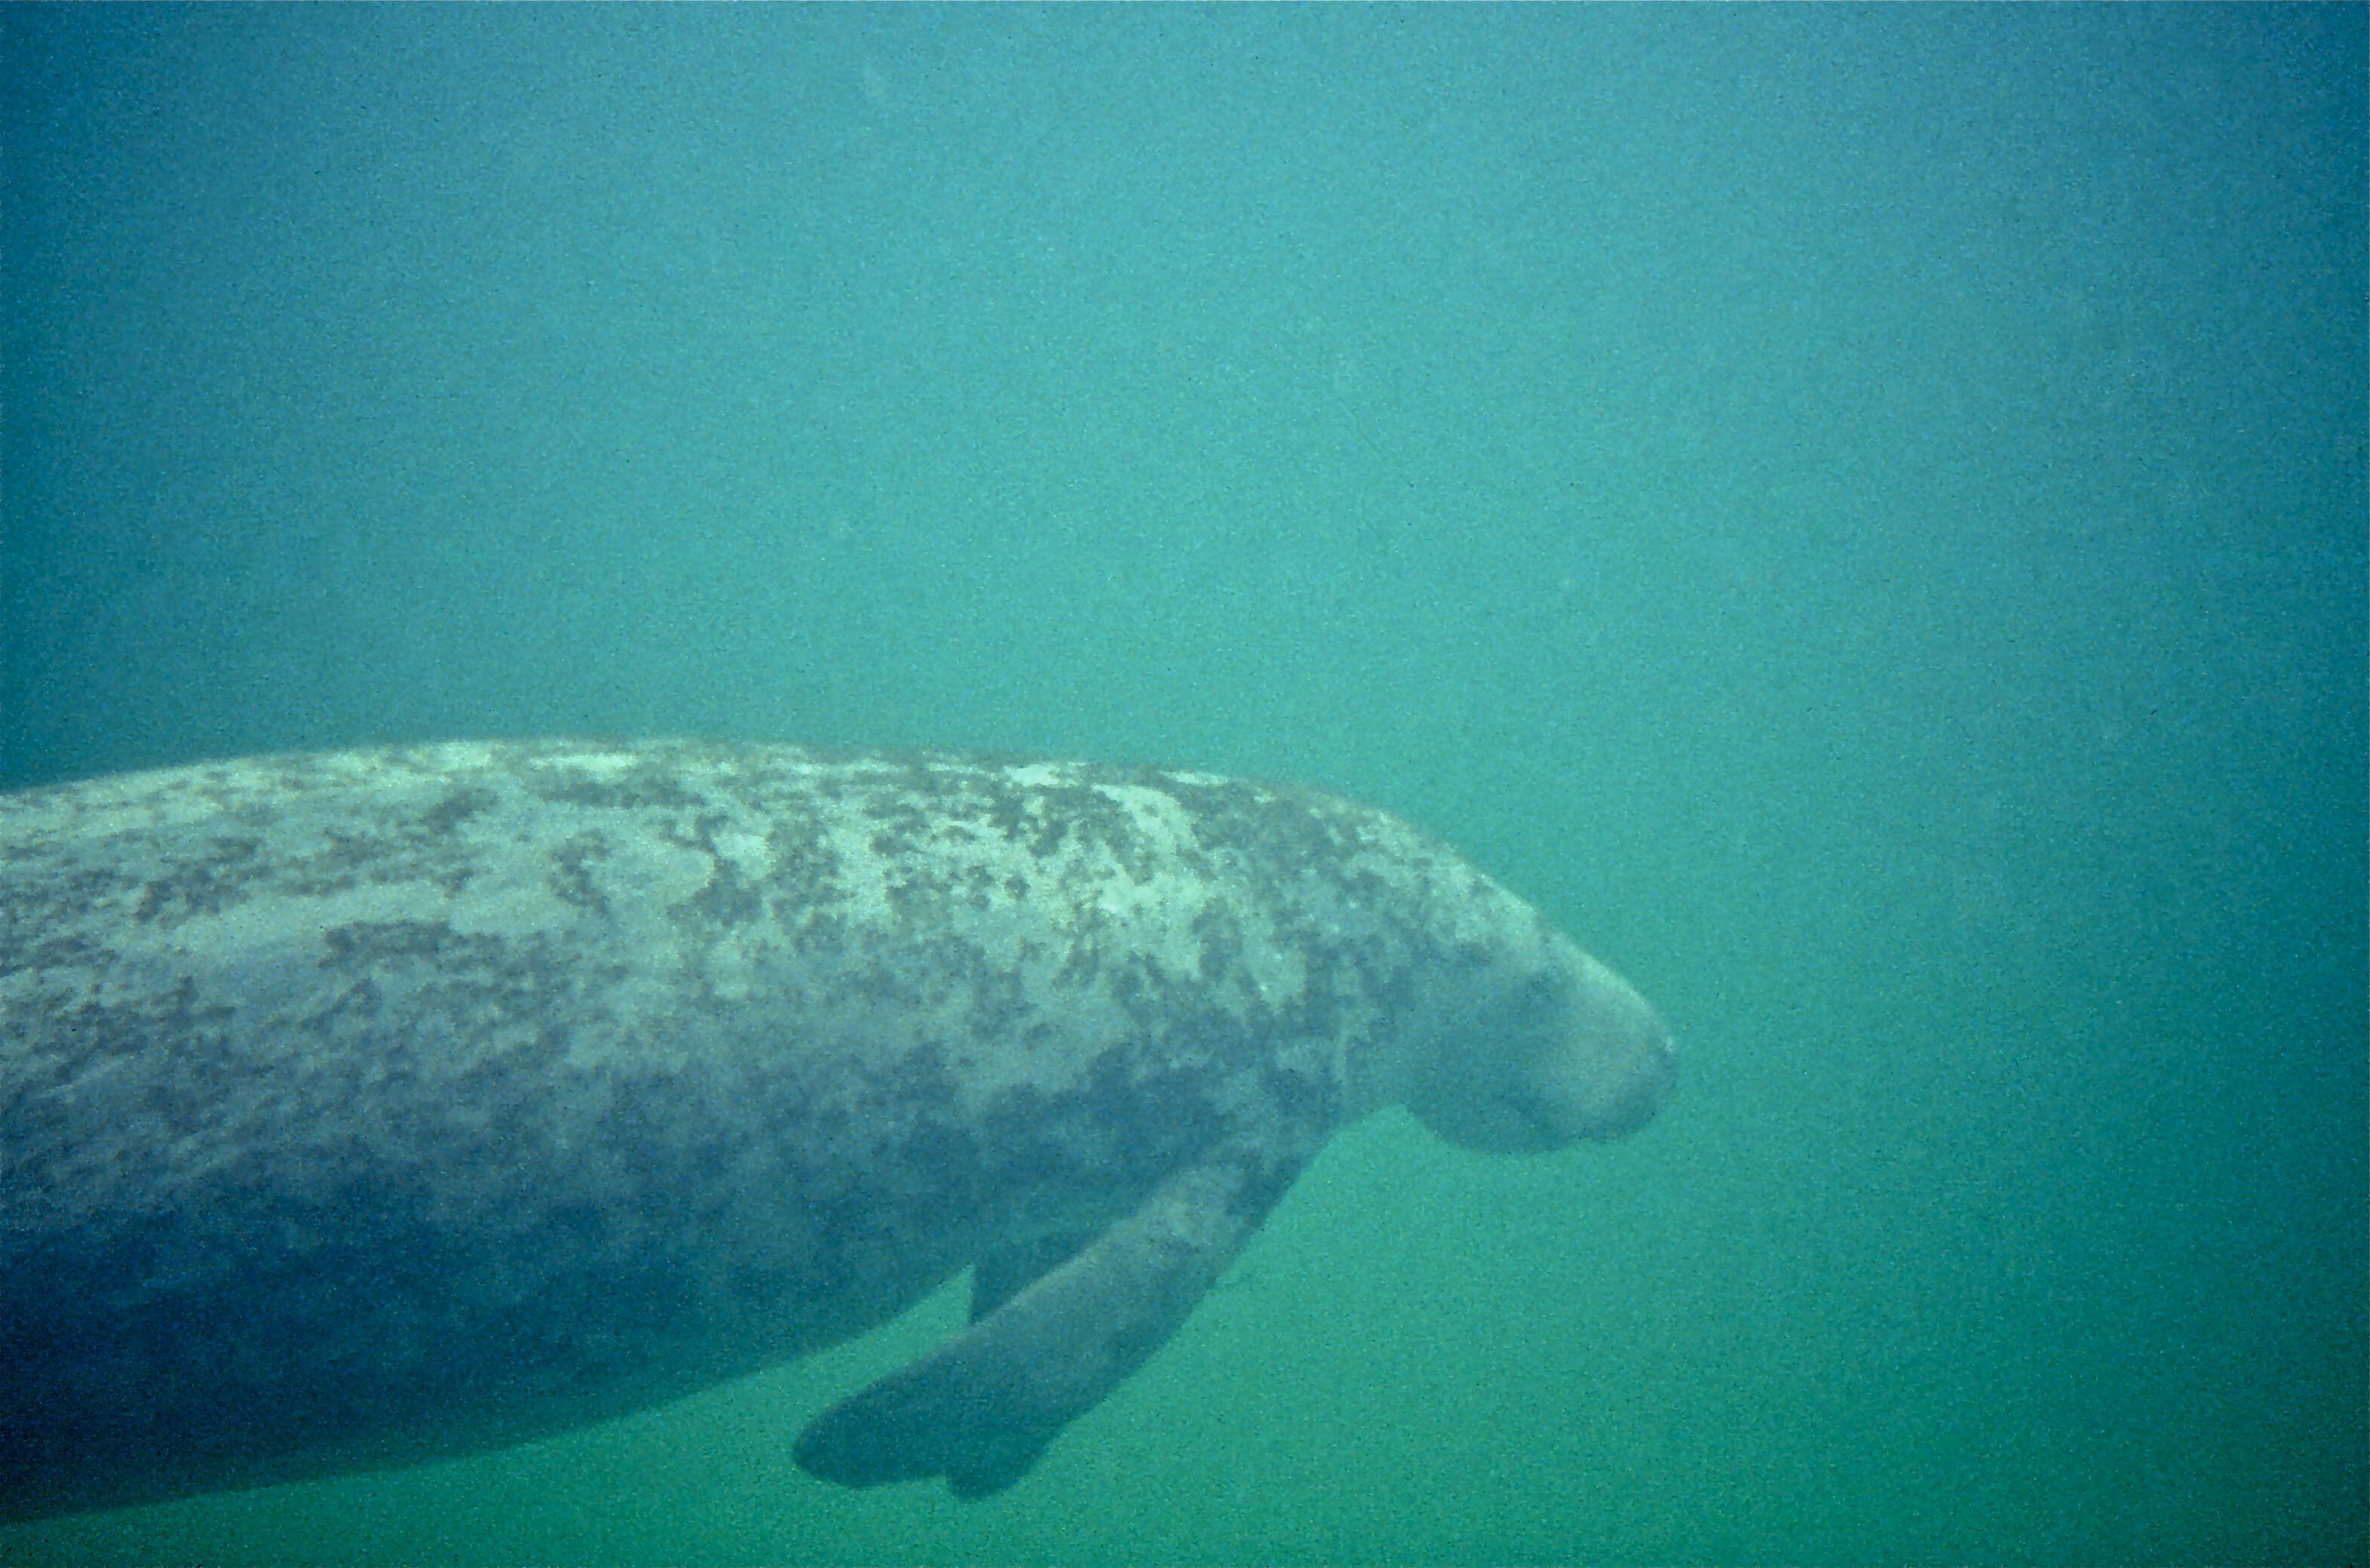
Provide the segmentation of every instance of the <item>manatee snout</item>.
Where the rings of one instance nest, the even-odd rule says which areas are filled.
[[[1564,1041],[1543,1054],[1536,1069],[1539,1093],[1547,1105],[1547,1121],[1564,1129],[1567,1139],[1612,1139],[1636,1132],[1655,1116],[1675,1082],[1676,1057],[1670,1032],[1644,999],[1616,974],[1582,956],[1587,971],[1579,979],[1579,1001],[1571,1008]]]
[[[1516,983],[1445,1031],[1415,1071],[1407,1104],[1435,1135],[1466,1147],[1497,1152],[1542,1152],[1582,1139],[1612,1139],[1638,1130],[1654,1116],[1674,1083],[1676,1061],[1671,1036],[1649,1002],[1613,971],[1557,936]]]

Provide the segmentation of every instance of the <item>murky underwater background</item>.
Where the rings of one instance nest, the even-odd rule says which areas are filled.
[[[1679,1098],[1634,1142],[1522,1162],[1458,1154],[1394,1114],[1345,1133],[1173,1345],[1002,1499],[831,1490],[793,1469],[788,1440],[822,1405],[949,1331],[953,1294],[861,1345],[542,1446],[411,1471],[0,1529],[6,1562],[2361,1562],[2365,1556],[2364,10],[2283,8],[21,8],[0,12],[0,283],[6,284],[0,782],[11,786],[229,753],[407,738],[582,731],[984,747],[1286,776],[1389,806],[1460,845],[1657,1000],[1686,1051]]]

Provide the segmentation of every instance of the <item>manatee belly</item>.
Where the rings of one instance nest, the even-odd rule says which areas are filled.
[[[1019,1195],[1044,1206],[1050,1190],[1002,1193],[977,1130],[935,1120],[927,1099],[898,1103],[884,1086],[857,1102],[900,1125],[852,1134],[836,1160],[831,1132],[803,1114],[832,1095],[802,1073],[768,1084],[717,1041],[679,1033],[680,1062],[568,1064],[566,1040],[533,1030],[461,1067],[435,1059],[472,1021],[419,1004],[382,1007],[373,1028],[279,1056],[235,1035],[213,1047],[144,1042],[144,1065],[92,1069],[6,1116],[12,1163],[0,1277],[0,1495],[41,1511],[315,1475],[500,1446],[643,1407],[856,1333],[892,1316],[995,1243]],[[28,1183],[19,1161],[47,1155]]]

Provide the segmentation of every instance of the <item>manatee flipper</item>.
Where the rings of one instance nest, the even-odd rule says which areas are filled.
[[[857,1487],[944,1475],[956,1496],[972,1499],[1008,1488],[1028,1471],[1064,1425],[1099,1402],[1168,1339],[1231,1261],[1291,1177],[1253,1158],[1237,1156],[1195,1166],[1166,1181],[1137,1210],[928,1356],[839,1402],[809,1425],[794,1447],[796,1462],[818,1478]]]
[[[1064,1231],[999,1248],[978,1260],[973,1266],[969,1322],[975,1324],[993,1313],[1012,1297],[1072,1257],[1093,1241],[1099,1231]]]

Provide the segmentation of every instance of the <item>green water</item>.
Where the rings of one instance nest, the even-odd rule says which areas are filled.
[[[1686,1052],[1677,1100],[1634,1142],[1523,1162],[1462,1156],[1391,1115],[1341,1136],[1175,1343],[1001,1499],[831,1490],[794,1471],[788,1440],[825,1403],[949,1331],[951,1296],[865,1343],[607,1427],[463,1463],[0,1529],[6,1562],[2359,1563],[2365,1558],[2364,10],[2339,6],[2006,9],[2,9],[0,781],[11,786],[211,755],[397,738],[583,731],[974,746],[1286,776],[1387,805],[1460,845],[1656,999]]]

